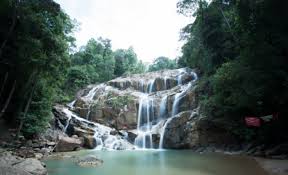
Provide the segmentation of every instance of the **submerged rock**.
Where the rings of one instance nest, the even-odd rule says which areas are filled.
[[[78,160],[76,161],[78,162],[76,162],[78,166],[88,168],[93,168],[97,167],[102,166],[102,165],[104,162],[103,160],[99,159],[95,156],[89,155],[91,156],[87,156]]]

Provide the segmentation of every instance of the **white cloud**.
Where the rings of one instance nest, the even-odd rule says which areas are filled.
[[[179,49],[182,44],[178,41],[180,29],[184,27],[187,23],[193,21],[176,13],[176,4],[178,0],[56,0],[69,15],[81,23],[80,31],[75,34],[78,46],[84,45],[92,37],[96,38],[101,36],[112,40],[113,49],[122,48],[128,48],[129,46],[133,46],[139,58],[146,62],[150,62],[155,58],[159,56],[167,56],[174,59],[179,53]]]

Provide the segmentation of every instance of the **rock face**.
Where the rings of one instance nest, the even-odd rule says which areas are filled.
[[[165,130],[164,138],[164,142],[163,144],[164,148],[185,149],[189,149],[204,146],[211,146],[220,147],[229,144],[233,145],[237,144],[237,140],[223,128],[219,128],[219,124],[216,124],[213,120],[199,117],[197,111],[187,111],[180,113],[167,122]]]

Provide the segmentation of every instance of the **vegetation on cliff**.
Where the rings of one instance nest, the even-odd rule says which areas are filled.
[[[287,132],[287,116],[288,112],[286,106],[288,98],[287,88],[287,81],[288,73],[287,60],[288,24],[285,20],[288,16],[287,9],[288,5],[287,1],[261,0],[263,1],[237,0],[214,0],[209,3],[203,0],[180,0],[178,4],[179,12],[185,15],[194,15],[196,18],[194,22],[186,26],[182,32],[182,36],[187,42],[182,49],[183,55],[177,62],[182,66],[197,67],[202,75],[202,79],[198,90],[200,94],[202,109],[209,116],[227,119],[231,121],[231,131],[236,133],[245,139],[251,140],[255,139],[267,142],[280,142],[287,139],[286,135],[280,134]],[[279,117],[276,121],[268,123],[264,123],[262,127],[257,129],[248,129],[244,124],[244,116],[264,116],[278,112]]]

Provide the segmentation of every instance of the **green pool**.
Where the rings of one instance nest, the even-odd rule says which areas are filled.
[[[100,159],[104,160],[104,164],[100,167],[96,168],[83,168],[79,167],[71,160],[47,160],[46,163],[48,169],[49,175],[267,175],[264,171],[257,163],[254,159],[245,157],[233,156],[218,154],[197,154],[190,151],[172,151],[167,151],[86,151],[77,153],[78,157],[84,156],[88,154],[91,155],[95,155]]]

